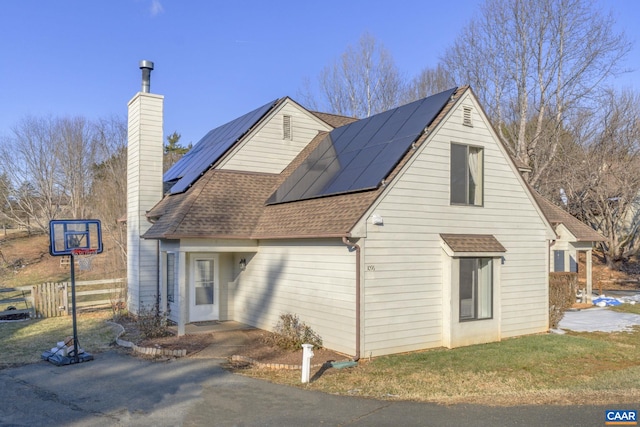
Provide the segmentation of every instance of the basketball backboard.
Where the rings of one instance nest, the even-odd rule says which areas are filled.
[[[99,220],[91,219],[84,219],[80,220],[50,220],[50,254],[54,256],[71,255],[74,249],[91,249],[96,251],[96,253],[102,253],[103,249],[101,231],[101,224]]]

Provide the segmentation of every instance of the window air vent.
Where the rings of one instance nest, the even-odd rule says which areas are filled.
[[[286,140],[292,140],[292,135],[291,116],[289,115],[283,115],[283,139]]]
[[[469,107],[463,107],[463,125],[473,127],[472,116],[471,118],[472,113],[472,109]]]

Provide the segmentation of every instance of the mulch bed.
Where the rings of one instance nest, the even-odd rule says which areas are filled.
[[[132,318],[122,318],[116,321],[124,327],[125,332],[120,338],[134,343],[142,347],[159,348],[173,350],[187,349],[187,357],[196,354],[213,343],[215,334],[224,334],[230,332],[221,332],[180,336],[170,335],[154,338],[145,338]],[[302,349],[292,351],[279,348],[265,342],[265,336],[271,332],[257,329],[243,331],[249,338],[249,345],[239,348],[236,355],[249,358],[256,362],[267,364],[300,365],[302,361]],[[342,361],[350,359],[345,355],[323,348],[313,350],[314,355],[312,359],[312,365],[322,364],[331,361]],[[238,366],[244,363],[233,362]]]

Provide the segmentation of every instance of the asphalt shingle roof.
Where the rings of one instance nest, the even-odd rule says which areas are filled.
[[[147,215],[155,224],[145,233],[144,238],[175,239],[191,237],[204,238],[246,238],[253,239],[346,236],[384,190],[383,185],[377,189],[267,206],[265,202],[278,187],[304,160],[322,140],[327,133],[321,131],[280,175],[209,169],[186,193],[165,196]],[[429,131],[442,120],[460,96],[467,90],[467,86],[458,89],[452,98],[430,124]],[[389,175],[386,181],[391,182],[415,151],[411,149]],[[429,135],[428,130],[417,141],[416,146],[421,145]]]
[[[440,234],[441,237],[450,248],[455,252],[506,252],[506,250],[502,244],[492,235],[466,234]]]
[[[576,238],[579,241],[603,241],[606,239],[599,233],[547,199],[535,190],[530,188],[530,190],[541,210],[547,219],[554,227],[559,224],[563,224]]]

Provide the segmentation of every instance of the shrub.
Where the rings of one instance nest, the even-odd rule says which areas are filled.
[[[136,317],[136,323],[138,328],[145,338],[156,338],[171,335],[167,328],[167,318],[165,314],[161,314],[156,310],[145,307],[141,307]]]
[[[269,335],[266,339],[269,344],[273,345],[286,350],[295,350],[300,349],[302,344],[313,344],[315,348],[322,348],[322,338],[310,327],[303,322],[299,320],[298,315],[287,313],[280,315],[280,319],[274,328],[274,333]]]
[[[557,273],[550,273],[549,282],[549,322],[550,328],[557,328],[558,324],[563,317],[566,310],[572,306],[576,299],[577,279],[577,273],[559,272]]]

